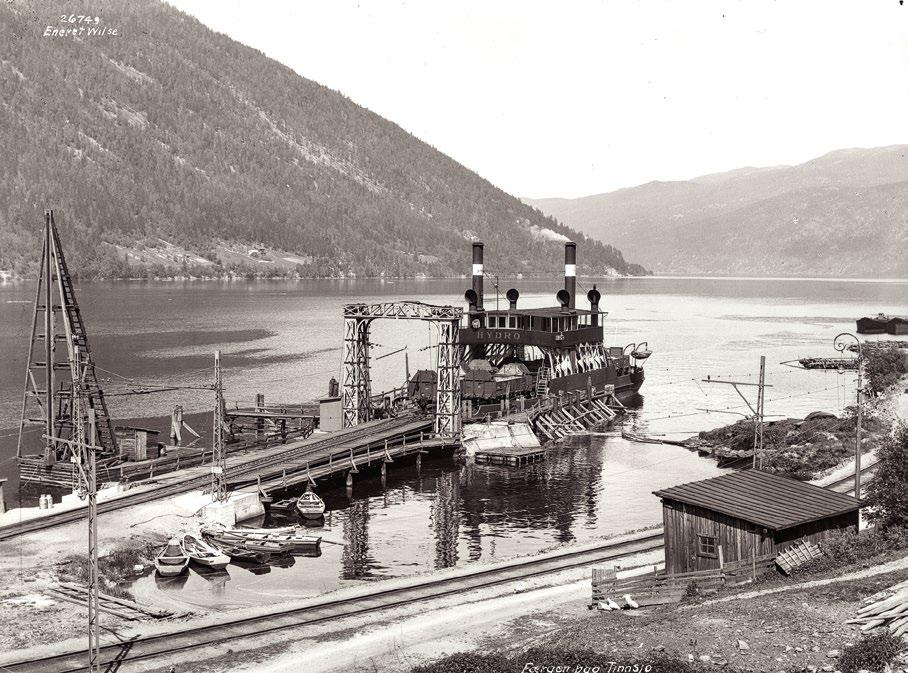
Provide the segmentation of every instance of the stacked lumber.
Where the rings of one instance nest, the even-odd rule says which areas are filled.
[[[785,575],[790,575],[793,570],[810,561],[823,556],[823,552],[818,545],[811,543],[804,539],[803,541],[780,553],[775,561]]]
[[[858,609],[858,617],[847,622],[851,624],[861,624],[861,631],[868,631],[879,628],[886,628],[895,636],[908,637],[908,580],[892,587],[885,591],[870,597],[869,603]]]
[[[125,620],[135,621],[152,618],[157,619],[163,619],[185,617],[191,613],[185,612],[174,612],[146,607],[129,600],[100,593],[98,610]],[[66,582],[61,582],[47,590],[49,595],[54,598],[79,605],[87,606],[88,598],[88,588],[78,584]]]

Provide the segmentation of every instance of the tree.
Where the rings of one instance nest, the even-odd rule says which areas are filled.
[[[876,474],[867,487],[867,502],[871,509],[867,518],[882,528],[908,525],[908,425],[900,423],[895,432],[887,438],[879,450]]]
[[[898,348],[891,346],[868,348],[865,357],[865,365],[864,369],[870,389],[877,395],[881,394],[888,388],[898,382],[900,377],[906,370],[902,356]]]

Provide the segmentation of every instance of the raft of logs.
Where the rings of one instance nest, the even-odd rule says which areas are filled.
[[[892,635],[898,637],[908,638],[908,580],[870,597],[858,611],[859,616],[846,622],[850,624],[860,624],[862,632],[880,628],[887,628]]]

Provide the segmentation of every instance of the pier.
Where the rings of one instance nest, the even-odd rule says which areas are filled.
[[[229,452],[226,458],[225,478],[231,490],[256,491],[260,482],[263,494],[315,479],[324,479],[391,458],[452,446],[452,439],[441,440],[430,435],[434,420],[432,416],[408,416],[372,421],[331,433],[316,434],[306,438],[252,451]],[[98,513],[104,513],[190,491],[208,489],[211,482],[211,461],[205,464],[167,473],[156,479],[154,483],[139,485],[97,502]],[[83,505],[65,508],[58,504],[51,510],[41,510],[40,514],[0,528],[0,540],[26,533],[80,520],[87,516],[87,507]],[[356,467],[350,461],[351,454]]]

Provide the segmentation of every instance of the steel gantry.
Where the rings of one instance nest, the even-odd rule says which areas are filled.
[[[459,341],[459,324],[464,311],[458,307],[434,305],[411,301],[407,302],[365,303],[344,305],[344,332],[342,389],[343,427],[351,427],[370,420],[371,411],[370,348],[369,334],[372,321],[376,319],[396,319],[417,320],[434,323],[440,332],[436,358],[437,378],[435,430],[437,435],[453,437],[460,432],[460,409],[461,397],[459,372],[461,355]]]

